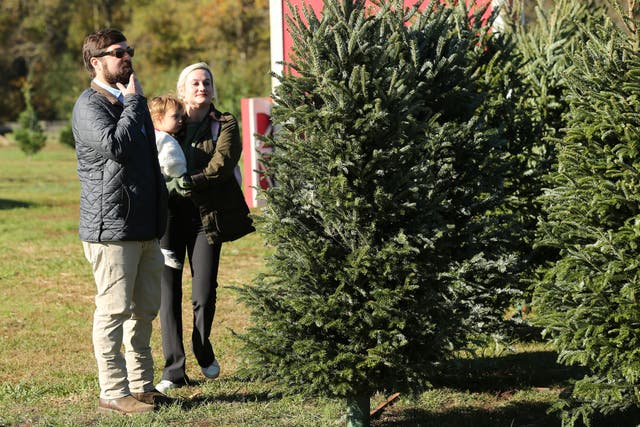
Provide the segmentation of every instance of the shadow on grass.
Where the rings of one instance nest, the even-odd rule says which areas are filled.
[[[199,395],[179,402],[179,405],[184,409],[191,409],[199,406],[222,402],[229,403],[260,402],[268,402],[268,401],[281,399],[283,395],[275,395],[271,393],[264,392],[262,393],[243,393],[221,394]]]
[[[433,411],[415,406],[390,408],[371,424],[376,427],[424,426],[435,427],[560,427],[561,423],[557,414],[548,414],[549,405],[543,402],[529,401],[507,402],[508,396],[518,391],[537,387],[546,388],[566,386],[570,379],[583,377],[585,369],[561,365],[556,362],[557,353],[550,351],[538,351],[493,357],[460,358],[450,361],[443,367],[441,375],[433,379],[432,383],[435,388],[444,388],[473,393],[489,393],[505,396],[505,404],[491,407],[480,407],[461,404]]]
[[[492,409],[487,409],[472,407],[458,407],[436,412],[428,411],[417,408],[410,408],[399,411],[390,410],[379,418],[371,423],[371,427],[526,427],[561,427],[560,416],[554,413],[549,414],[547,405],[537,402],[521,402]],[[591,427],[630,427],[637,426],[640,421],[640,413],[636,410],[628,413],[597,417],[591,421]],[[578,422],[575,427],[584,427],[584,425]]]
[[[175,403],[184,410],[188,410],[200,406],[208,405],[214,403],[226,403],[265,402],[282,399],[283,395],[280,393],[266,392],[247,392],[238,390],[238,391],[231,393],[224,393],[202,394],[187,398],[178,398]],[[193,382],[192,385],[197,385],[199,382]]]
[[[26,208],[31,206],[31,204],[29,203],[15,200],[3,199],[0,198],[0,210],[4,210],[18,208]]]
[[[497,357],[481,357],[469,359],[456,359],[448,363],[443,370],[444,374],[432,381],[435,387],[445,387],[466,390],[473,392],[502,392],[517,389],[525,389],[533,387],[561,387],[566,385],[569,380],[581,378],[588,372],[584,367],[567,366],[556,363],[557,353],[553,351],[538,351],[504,355]]]
[[[554,414],[547,414],[547,405],[536,402],[524,402],[491,409],[461,406],[436,412],[428,411],[417,408],[409,408],[397,412],[392,409],[373,422],[371,427],[416,427],[420,426],[441,427],[560,427],[560,420]]]
[[[471,359],[457,359],[452,361],[443,368],[444,374],[432,381],[434,388],[446,388],[474,393],[491,393],[507,397],[517,392],[534,388],[560,388],[567,387],[572,379],[582,378],[587,372],[586,368],[561,365],[556,362],[557,353],[553,351],[539,351],[506,355],[498,357],[482,357]],[[505,404],[485,407],[471,406],[461,404],[432,411],[416,406],[392,407],[383,412],[380,417],[372,422],[372,427],[509,427],[561,427],[561,422],[559,413],[548,413],[551,405],[545,402],[522,400],[515,402],[509,402],[505,399]],[[591,422],[591,427],[626,427],[637,426],[640,421],[640,411],[632,410],[625,413],[596,417]],[[578,422],[575,427],[583,427]]]

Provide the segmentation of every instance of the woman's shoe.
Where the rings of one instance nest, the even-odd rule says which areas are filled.
[[[209,366],[205,368],[201,368],[201,370],[204,376],[210,379],[214,379],[218,377],[220,373],[220,368],[219,364],[217,360],[214,360],[212,364]]]
[[[161,380],[155,387],[157,391],[164,394],[167,390],[178,388],[182,386],[171,381],[167,380]]]

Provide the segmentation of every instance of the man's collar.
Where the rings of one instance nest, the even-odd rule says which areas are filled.
[[[97,79],[98,78],[94,78],[93,81],[95,84],[104,89],[110,93],[117,99],[123,102],[122,92],[118,89],[113,87],[102,81]]]

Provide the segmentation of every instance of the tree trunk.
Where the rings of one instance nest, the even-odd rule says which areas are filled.
[[[351,396],[347,397],[347,418],[346,427],[370,427],[370,399],[369,395],[358,395],[356,396]]]

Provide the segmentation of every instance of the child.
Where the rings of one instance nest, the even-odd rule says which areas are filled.
[[[173,178],[188,179],[186,160],[182,149],[179,143],[172,135],[177,133],[181,128],[184,115],[184,106],[181,101],[176,98],[169,96],[158,96],[153,98],[149,102],[149,108],[154,126],[158,157],[159,162],[162,174],[169,180]],[[182,265],[173,252],[167,249],[161,249],[165,259],[165,265],[174,268],[181,269]]]
[[[155,130],[156,143],[161,171],[165,177],[172,178],[177,178],[186,174],[186,160],[183,152],[178,142],[172,135],[177,133],[182,126],[182,122],[184,115],[184,107],[181,101],[170,96],[159,96],[151,99],[149,103],[149,107]]]

